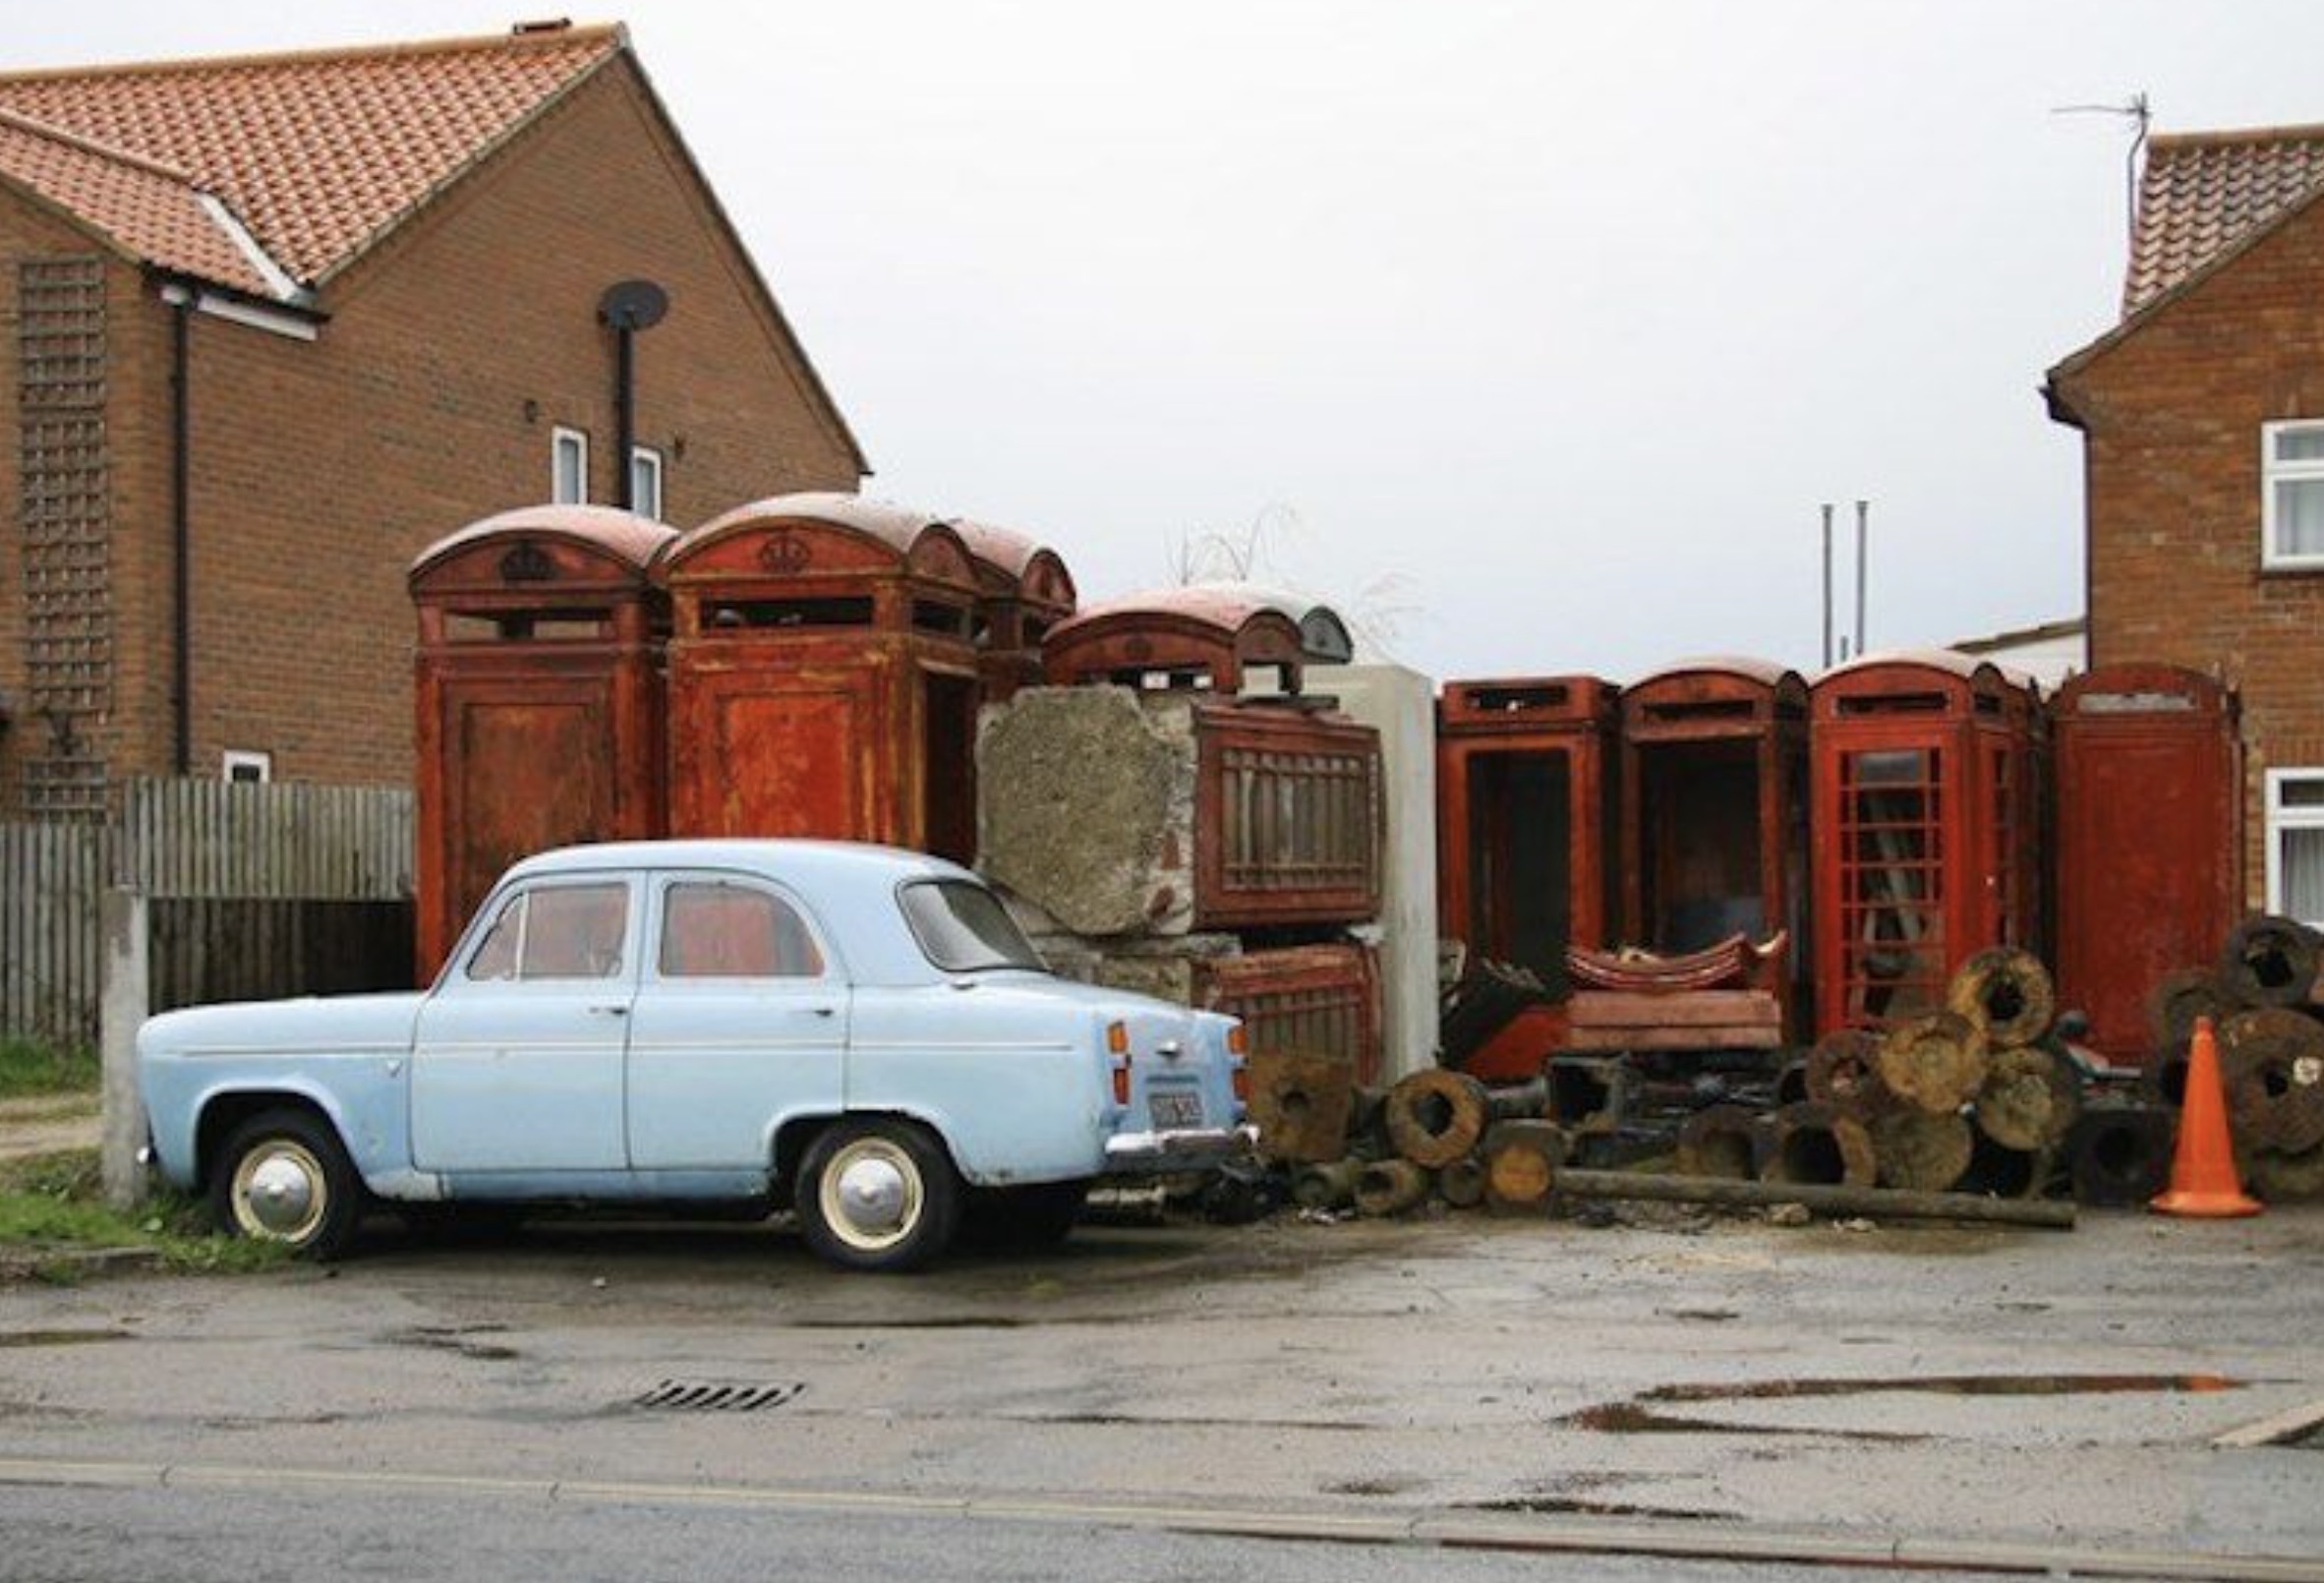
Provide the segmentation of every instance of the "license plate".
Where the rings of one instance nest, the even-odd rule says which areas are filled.
[[[1188,1090],[1150,1093],[1148,1103],[1152,1124],[1158,1130],[1181,1130],[1200,1127],[1204,1118],[1200,1095]]]

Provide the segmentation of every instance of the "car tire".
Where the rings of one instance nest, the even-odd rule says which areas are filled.
[[[925,1264],[949,1247],[961,1216],[964,1189],[942,1142],[921,1125],[894,1118],[866,1118],[840,1122],[819,1136],[804,1157],[796,1180],[795,1202],[805,1240],[820,1257],[842,1267],[877,1272],[907,1270]]]
[[[364,1187],[333,1128],[320,1117],[302,1110],[282,1109],[261,1113],[236,1127],[211,1166],[209,1192],[212,1219],[221,1234],[284,1244],[300,1257],[325,1261],[341,1255],[352,1241],[364,1209]]]

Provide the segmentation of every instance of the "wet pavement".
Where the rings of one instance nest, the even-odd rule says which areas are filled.
[[[793,1236],[760,1227],[545,1225],[481,1247],[418,1247],[384,1231],[346,1265],[243,1278],[116,1278],[70,1289],[0,1286],[0,1483],[213,1478],[268,1467],[344,1480],[709,1489],[791,1499],[1061,1503],[1076,1511],[1175,1509],[1385,1525],[1407,1535],[1445,1521],[1689,1537],[1714,1549],[1779,1536],[1803,1550],[2003,1546],[2044,1570],[2064,1554],[2162,1553],[2160,1575],[2202,1575],[2202,1555],[2289,1556],[2293,1575],[2324,1576],[2324,1453],[2296,1427],[2278,1444],[2215,1444],[2263,1421],[2296,1426],[2324,1397],[2324,1214],[2304,1210],[2223,1224],[2092,1214],[2075,1233],[1908,1227],[1790,1229],[1669,1211],[1609,1228],[1466,1217],[1427,1221],[1087,1230],[1042,1258],[961,1259],[920,1278],[848,1277],[816,1264]]]

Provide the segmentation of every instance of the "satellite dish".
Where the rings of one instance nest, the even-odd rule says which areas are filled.
[[[668,305],[668,293],[651,280],[633,279],[618,282],[608,288],[601,297],[598,310],[602,322],[618,330],[642,330],[657,324],[666,315]]]

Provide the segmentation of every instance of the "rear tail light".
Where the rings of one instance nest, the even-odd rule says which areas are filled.
[[[1237,1057],[1244,1057],[1248,1055],[1249,1040],[1247,1026],[1238,1021],[1229,1027],[1226,1037],[1226,1046],[1230,1053]]]
[[[1226,1035],[1226,1047],[1229,1052],[1232,1093],[1237,1103],[1248,1106],[1250,1096],[1250,1081],[1248,1067],[1249,1037],[1246,1025],[1238,1021],[1228,1027]]]
[[[1231,1069],[1231,1084],[1234,1097],[1239,1104],[1248,1105],[1250,1099],[1250,1081],[1249,1067],[1239,1062]]]
[[[1108,1024],[1106,1029],[1107,1050],[1113,1059],[1111,1077],[1113,1099],[1116,1106],[1127,1106],[1130,1102],[1132,1083],[1130,1066],[1131,1048],[1129,1031],[1125,1022],[1117,1021]]]

